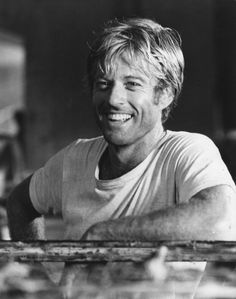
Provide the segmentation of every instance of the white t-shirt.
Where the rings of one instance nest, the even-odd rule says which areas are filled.
[[[235,185],[214,143],[206,136],[194,133],[167,131],[155,149],[136,167],[122,176],[111,180],[99,180],[99,160],[107,146],[106,142],[103,137],[99,137],[91,139],[79,139],[61,151],[49,160],[44,167],[35,172],[30,182],[30,196],[35,209],[42,214],[47,214],[51,212],[55,214],[61,214],[66,226],[66,239],[80,239],[84,232],[93,224],[97,222],[129,215],[138,215],[183,203],[188,202],[190,198],[203,189],[222,184],[231,185],[235,190]]]

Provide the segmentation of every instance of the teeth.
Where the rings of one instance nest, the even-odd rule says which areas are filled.
[[[131,118],[131,115],[129,114],[110,114],[109,113],[108,118],[111,120],[125,121]]]

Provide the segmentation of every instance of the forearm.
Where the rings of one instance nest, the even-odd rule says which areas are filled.
[[[140,216],[129,216],[102,222],[96,224],[89,229],[87,239],[92,239],[97,238],[107,240],[137,240],[144,241],[167,240],[176,240],[197,239],[200,237],[204,239],[208,239],[210,234],[212,239],[212,231],[203,231],[198,227],[201,226],[200,219],[192,219],[196,217],[187,217],[184,214],[185,206],[181,205],[173,210],[173,208],[169,208],[156,211]]]
[[[9,227],[11,239],[15,241],[20,240],[22,241],[27,240],[44,240],[45,238],[45,227],[44,220],[43,216],[38,218],[33,219],[35,220],[30,220],[28,222],[25,218],[24,220],[15,218],[14,219],[13,221],[9,220]]]
[[[172,207],[149,213],[145,215],[124,217],[99,223],[92,226],[84,236],[85,239],[124,240],[139,240],[143,241],[164,240],[236,240],[236,233],[235,222],[230,221],[229,215],[235,204],[231,206],[231,201],[226,198],[222,200],[213,197],[213,198],[205,200],[194,199],[189,204],[182,204]]]
[[[44,239],[45,237],[45,230],[44,219],[41,215],[41,217],[37,217],[35,218],[28,214],[27,210],[22,206],[18,204],[13,204],[14,200],[8,203],[7,211],[8,215],[8,222],[11,238],[14,240],[27,240]]]

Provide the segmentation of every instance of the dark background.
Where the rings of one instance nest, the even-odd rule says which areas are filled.
[[[39,167],[58,150],[78,137],[91,137],[100,134],[94,122],[91,103],[85,82],[86,73],[85,69],[88,50],[87,43],[93,39],[93,32],[100,28],[105,21],[115,17],[130,17],[134,16],[154,18],[164,26],[175,28],[181,34],[186,65],[184,87],[178,105],[167,124],[168,129],[193,131],[203,133],[209,136],[221,147],[228,133],[236,128],[235,114],[236,110],[235,96],[236,60],[235,56],[236,48],[236,26],[235,21],[236,1],[230,0],[36,0],[0,0],[0,30],[7,39],[8,43],[21,49],[24,55],[20,67],[16,68],[19,75],[17,83],[13,80],[9,90],[15,90],[15,95],[9,95],[3,99],[22,98],[20,108],[23,113],[20,119],[21,128],[20,135],[27,169],[33,170]]]

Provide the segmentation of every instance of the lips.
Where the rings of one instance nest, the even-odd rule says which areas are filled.
[[[120,121],[124,122],[130,119],[131,119],[132,115],[131,114],[119,113],[109,113],[108,115],[107,113],[107,118],[112,121]]]
[[[103,111],[99,113],[98,112],[98,117],[101,122],[107,122],[111,124],[114,123],[112,124],[124,123],[133,118],[133,114],[124,112],[110,111]]]

